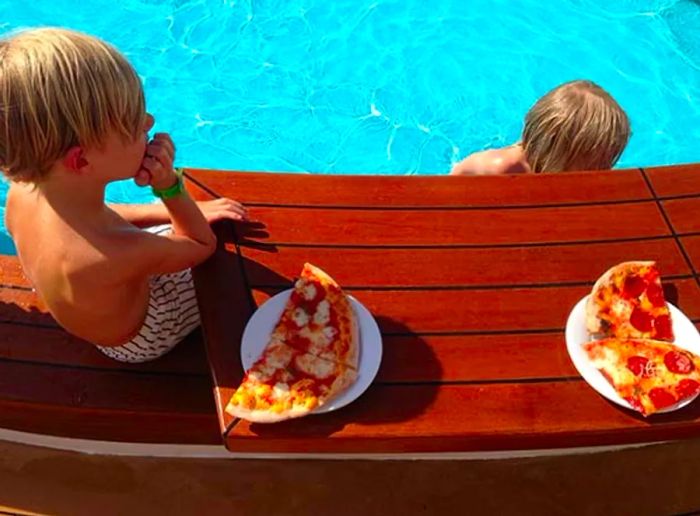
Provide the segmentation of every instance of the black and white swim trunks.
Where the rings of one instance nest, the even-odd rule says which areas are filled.
[[[146,316],[142,327],[137,335],[124,345],[114,347],[96,346],[99,350],[109,357],[119,361],[133,363],[149,361],[160,357],[172,350],[179,342],[200,325],[200,317],[190,268],[177,272],[150,277],[150,296]],[[162,234],[170,231],[170,225],[147,228],[146,230],[155,234]]]

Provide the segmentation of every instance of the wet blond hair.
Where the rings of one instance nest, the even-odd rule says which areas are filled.
[[[145,104],[141,81],[132,66],[114,47],[94,37],[77,32],[54,28],[44,28],[18,32],[0,40],[0,168],[10,180],[38,183],[72,146],[100,147],[109,132],[114,130],[125,139],[134,139],[144,122]]]
[[[628,141],[630,134],[630,124],[626,114],[612,96],[594,82],[578,80],[560,85],[538,100],[526,115],[522,139],[522,143],[526,158],[533,172],[558,172],[562,171],[607,169],[612,167],[620,157]]]

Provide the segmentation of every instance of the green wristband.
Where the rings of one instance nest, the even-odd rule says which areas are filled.
[[[155,196],[161,199],[166,200],[181,195],[185,191],[182,177],[183,173],[183,169],[177,168],[175,172],[177,179],[176,183],[169,187],[164,189],[157,189],[152,187],[152,191]]]

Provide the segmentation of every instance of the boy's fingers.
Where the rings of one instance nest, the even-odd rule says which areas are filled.
[[[167,146],[155,142],[149,144],[146,150],[146,154],[157,158],[162,160],[167,159],[171,161],[173,160],[174,156],[171,150],[167,148]]]
[[[153,138],[152,142],[161,144],[168,148],[168,149],[174,156],[175,150],[175,145],[168,133],[156,133]]]

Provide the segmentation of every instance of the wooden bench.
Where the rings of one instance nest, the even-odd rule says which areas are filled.
[[[23,277],[15,257],[0,257],[0,427],[44,434],[126,442],[216,444],[223,438],[229,450],[241,452],[352,453],[449,452],[569,447],[673,440],[700,435],[700,404],[646,420],[605,401],[579,377],[566,352],[562,332],[569,310],[608,266],[627,259],[655,259],[660,263],[669,292],[692,321],[700,323],[700,290],[697,273],[700,257],[700,166],[538,176],[456,178],[292,175],[188,170],[188,188],[198,200],[227,195],[245,202],[259,225],[218,224],[219,247],[215,255],[195,270],[205,341],[196,333],[164,359],[141,365],[119,365],[56,327]],[[241,332],[254,308],[275,293],[289,286],[305,260],[323,267],[374,313],[384,336],[384,357],[377,380],[361,398],[338,412],[267,426],[232,420],[222,410],[241,377],[239,350]]]

